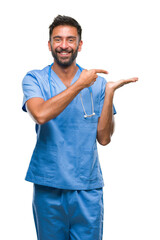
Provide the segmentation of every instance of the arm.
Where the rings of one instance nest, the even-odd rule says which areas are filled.
[[[82,89],[90,86],[95,82],[97,77],[97,73],[107,73],[107,71],[103,70],[94,69],[92,70],[83,70],[81,74],[79,79],[72,85],[67,89],[59,94],[46,101],[45,101],[41,98],[32,98],[27,101],[26,104],[27,111],[28,111],[36,123],[41,124],[43,124],[56,117],[61,113],[76,96]]]
[[[99,119],[98,123],[97,132],[97,141],[102,145],[106,145],[111,141],[111,137],[114,131],[114,125],[113,106],[113,99],[115,90],[121,87],[126,84],[133,82],[135,82],[139,79],[137,78],[131,78],[131,79],[116,81],[118,82],[108,82],[106,85],[105,93],[105,97],[102,111],[101,116]]]
[[[102,145],[106,145],[111,141],[111,137],[113,133],[114,129],[114,124],[113,107],[113,99],[114,93],[112,92],[107,92],[107,86],[105,92],[105,97],[103,107],[101,114],[101,115],[98,121],[97,134],[97,141]]]

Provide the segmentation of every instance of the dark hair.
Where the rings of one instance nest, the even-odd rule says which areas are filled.
[[[81,39],[82,29],[78,22],[74,19],[68,16],[63,16],[59,15],[55,18],[54,19],[52,23],[49,27],[49,39],[51,42],[51,36],[54,28],[61,25],[67,25],[72,26],[77,28],[77,30],[79,37],[79,42]]]

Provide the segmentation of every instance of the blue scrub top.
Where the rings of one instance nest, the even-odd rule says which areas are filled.
[[[100,188],[104,186],[103,178],[98,156],[96,136],[97,136],[97,130],[98,118],[100,117],[104,101],[106,80],[98,75],[96,82],[91,86],[92,90],[95,115],[89,118],[84,118],[84,113],[81,101],[80,95],[79,93],[64,110],[64,111],[55,118],[42,125],[36,124],[37,141],[33,152],[25,180],[38,184],[48,186],[64,189],[81,190]],[[33,70],[27,73],[23,80],[22,84],[24,96],[23,100],[22,109],[26,111],[25,103],[29,98],[38,97],[42,98],[46,101],[51,98],[50,88],[48,79],[49,65],[41,70]],[[54,96],[65,90],[67,88],[53,70],[51,70],[51,87]],[[91,95],[89,89],[86,88],[81,91],[84,106],[87,114],[92,114],[92,108]],[[81,72],[79,68],[72,81],[71,85],[79,79]],[[113,112],[116,113],[114,106],[113,107]]]

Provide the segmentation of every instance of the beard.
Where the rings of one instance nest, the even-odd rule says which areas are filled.
[[[62,49],[57,50],[57,49],[54,51],[51,45],[51,52],[54,59],[56,63],[60,66],[65,68],[70,66],[74,61],[76,58],[78,54],[78,49],[79,45],[75,51],[74,52],[72,48],[72,50]],[[63,52],[71,53],[71,56],[69,58],[64,56],[62,60],[58,57],[58,53],[60,53]]]

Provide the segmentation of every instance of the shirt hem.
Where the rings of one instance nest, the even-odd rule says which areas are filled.
[[[60,189],[73,190],[90,190],[104,187],[104,183],[103,180],[100,182],[96,184],[90,183],[86,184],[85,182],[83,185],[78,185],[78,184],[74,186],[68,185],[64,185],[66,186],[56,183],[57,182],[51,183],[52,180],[51,179],[45,180],[39,179],[35,179],[27,177],[25,179],[26,181],[41,185],[51,187]]]

